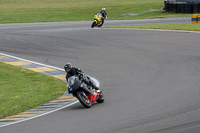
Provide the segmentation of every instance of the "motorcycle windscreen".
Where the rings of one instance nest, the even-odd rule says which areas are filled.
[[[81,84],[80,80],[76,77],[72,76],[74,77],[69,78],[68,82],[69,84],[69,88],[68,89],[70,90],[67,90],[71,93],[72,93],[76,92],[78,88],[79,88]]]

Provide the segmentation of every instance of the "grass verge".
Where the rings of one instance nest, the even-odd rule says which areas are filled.
[[[109,20],[131,19],[154,18],[172,17],[177,16],[187,16],[190,14],[182,15],[184,14],[168,13],[161,13],[161,7],[165,5],[163,0],[122,0],[124,1],[118,0],[0,0],[0,23],[16,23],[39,22],[44,22],[67,21],[74,21],[89,20],[93,20],[94,14],[100,11],[102,7],[105,7],[107,10]]]
[[[63,82],[50,76],[45,75],[40,73],[38,73],[22,68],[14,66],[13,66],[0,62],[0,118],[1,118],[12,115],[18,114],[18,113],[26,111],[30,109],[41,105],[53,99],[57,98],[63,94],[66,88],[66,83]]]
[[[196,23],[198,24],[160,24],[144,25],[134,25],[118,26],[107,26],[102,28],[128,28],[143,29],[157,29],[172,30],[177,30],[192,31],[200,31],[200,23]]]

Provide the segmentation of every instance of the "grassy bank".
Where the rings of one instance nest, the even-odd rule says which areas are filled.
[[[118,26],[109,26],[103,28],[128,28],[143,29],[157,29],[172,30],[178,30],[193,31],[200,31],[200,23],[196,24],[157,24],[153,25],[155,24],[151,25],[134,25]]]
[[[96,0],[0,0],[0,23],[11,23],[34,22],[41,22],[64,21],[71,21],[88,20],[92,20],[95,13],[99,12],[103,6],[107,9],[108,19],[112,20],[117,19],[131,19],[152,18],[156,18],[178,16],[189,16],[187,15],[183,15],[172,13],[161,13],[161,8],[164,4],[164,1],[160,0],[122,0],[124,1],[118,0],[100,0],[102,1]]]
[[[0,118],[20,113],[30,109],[34,107],[39,106],[53,99],[55,99],[63,94],[66,88],[66,83],[52,77],[48,76],[38,73],[25,69],[5,64],[1,62],[0,63]]]

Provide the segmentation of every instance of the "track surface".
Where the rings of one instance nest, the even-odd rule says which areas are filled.
[[[122,29],[90,29],[90,22],[64,22],[62,23],[47,23],[25,24],[12,24],[0,25],[0,52],[62,68],[65,63],[69,62],[81,68],[88,74],[98,79],[101,83],[101,87],[105,96],[105,103],[101,104],[94,104],[91,109],[86,109],[79,103],[53,113],[35,119],[9,126],[0,128],[0,133],[102,133],[149,133],[153,132],[160,133],[196,133],[200,132],[200,81],[200,54],[199,33],[176,32],[162,31],[153,31]],[[114,21],[108,21],[107,25],[114,25],[118,23]],[[131,23],[140,24],[145,21],[131,21]],[[154,23],[154,20],[146,20],[145,23]],[[177,19],[170,20],[171,23],[177,23]],[[127,24],[128,21],[120,21],[121,24]],[[180,22],[189,23],[185,18]]]

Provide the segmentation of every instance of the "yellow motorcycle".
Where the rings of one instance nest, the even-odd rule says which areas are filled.
[[[94,20],[91,26],[91,28],[96,27],[94,26],[101,27],[103,24],[103,17],[101,13],[97,13],[94,17]]]

